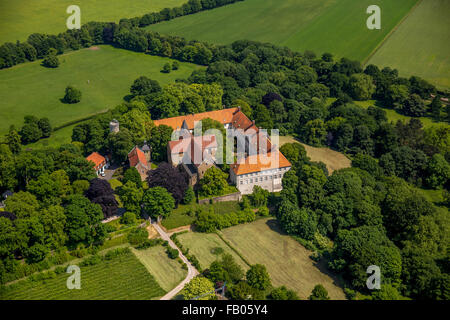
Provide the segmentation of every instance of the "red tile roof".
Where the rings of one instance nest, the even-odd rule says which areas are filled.
[[[163,119],[155,120],[154,123],[157,126],[162,125],[166,125],[173,128],[174,130],[182,127],[183,121],[187,123],[189,130],[194,130],[194,122],[210,118],[219,122],[223,124],[231,123],[233,119],[233,115],[240,109],[236,108],[228,108],[230,109],[225,109],[206,112],[190,115],[181,116]]]
[[[209,118],[217,121],[223,124],[227,124],[231,123],[234,128],[241,129],[245,131],[254,130],[255,134],[251,139],[251,143],[256,144],[259,153],[259,148],[258,144],[265,144],[266,148],[261,148],[267,150],[267,155],[251,155],[236,164],[231,165],[232,170],[238,175],[278,168],[289,167],[292,165],[277,148],[273,145],[268,137],[259,135],[260,129],[238,108],[230,108],[228,109],[219,110],[190,115],[182,116],[158,120],[153,121],[156,126],[162,125],[166,125],[173,128],[174,130],[182,128],[184,120],[190,130],[194,129],[194,122]],[[199,143],[191,144],[189,140],[184,139],[182,140],[169,142],[169,149],[172,151],[178,145],[177,153],[185,152],[191,147],[192,151],[201,144]],[[205,148],[205,141],[203,141],[203,148]],[[268,156],[271,161],[266,161]],[[213,142],[217,145],[216,141]]]
[[[231,167],[236,175],[241,175],[250,173],[263,171],[278,168],[291,167],[291,164],[278,149],[276,149],[266,155],[257,154],[259,155],[252,155],[242,159],[236,164],[232,164]]]
[[[169,141],[169,150],[171,150],[171,153],[182,153],[186,152],[193,141],[194,143],[198,145],[202,145],[202,150],[204,150],[208,148],[213,148],[217,147],[217,144],[215,135],[206,135],[204,136],[196,136],[192,139],[193,138],[186,138],[174,141]],[[175,149],[176,147],[176,152],[175,152],[174,148]]]
[[[134,167],[139,163],[143,164],[144,166],[148,167],[149,165],[145,156],[145,155],[142,150],[141,150],[136,146],[129,152],[128,156],[130,167]]]
[[[95,164],[95,168],[98,169],[99,169],[99,166],[103,164],[106,164],[106,160],[103,156],[96,152],[93,152],[86,158],[87,160],[92,162]]]

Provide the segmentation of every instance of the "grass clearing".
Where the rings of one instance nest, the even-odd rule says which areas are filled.
[[[122,18],[130,18],[143,15],[150,12],[160,11],[162,8],[180,6],[188,0],[135,0],[131,1],[123,0],[79,0],[75,1],[69,0],[41,0],[37,3],[31,3],[26,0],[2,0],[0,3],[0,45],[6,41],[13,42],[17,40],[25,41],[29,35],[36,32],[41,33],[57,34],[66,30],[66,21],[70,15],[65,10],[71,5],[78,5],[80,8],[82,24],[92,21],[107,22],[111,21],[118,22]]]
[[[351,160],[347,158],[344,154],[326,147],[319,148],[310,146],[303,143],[291,136],[280,136],[279,138],[280,146],[287,143],[299,143],[303,145],[306,151],[307,155],[312,161],[317,162],[323,162],[326,166],[330,175],[336,170],[351,167]]]
[[[161,224],[168,230],[176,228],[183,226],[189,225],[194,222],[196,218],[195,215],[190,216],[189,213],[191,211],[196,211],[202,208],[208,211],[210,207],[213,207],[215,212],[219,214],[224,214],[240,210],[239,202],[235,201],[227,201],[225,202],[219,202],[212,204],[199,204],[195,203],[187,205],[179,205],[178,208],[174,209],[168,218],[164,219]]]
[[[23,124],[23,116],[28,115],[35,115],[39,117],[48,117],[53,127],[103,111],[120,104],[125,96],[129,93],[129,89],[135,79],[143,75],[158,81],[163,85],[174,82],[178,78],[187,78],[199,66],[187,63],[180,63],[180,69],[167,74],[160,72],[164,64],[173,60],[167,58],[153,56],[104,45],[99,46],[100,50],[92,50],[86,49],[75,51],[59,56],[62,65],[54,69],[45,68],[40,65],[41,61],[26,63],[7,69],[0,70],[0,126],[0,134],[6,133],[11,123],[19,129]],[[72,85],[81,90],[82,94],[81,102],[74,104],[64,104],[60,100],[64,95],[64,91],[67,85]],[[65,141],[71,131],[68,126],[59,133],[61,141]]]
[[[343,290],[336,284],[337,280],[328,275],[322,265],[319,265],[309,258],[312,252],[306,249],[289,236],[282,233],[279,228],[275,219],[271,218],[265,218],[248,224],[244,224],[225,229],[222,232],[224,238],[228,241],[252,264],[260,263],[265,265],[272,279],[272,283],[276,286],[284,285],[296,291],[302,299],[306,299],[310,294],[315,285],[320,283],[327,289],[329,294],[332,299],[346,299]]]
[[[0,300],[22,300],[26,299],[33,300],[111,300],[146,300],[157,297],[163,296],[165,292],[159,285],[151,274],[149,274],[145,266],[144,266],[132,252],[116,257],[108,261],[104,261],[92,266],[81,267],[81,290],[69,290],[66,285],[68,274],[64,273],[57,275],[53,278],[45,280],[33,282],[27,280],[21,281],[5,288],[0,294]]]
[[[397,68],[401,76],[408,77],[412,75],[418,75],[428,80],[432,83],[441,88],[450,89],[450,32],[450,21],[448,15],[450,11],[450,1],[446,0],[422,0],[410,15],[378,50],[367,63],[378,65],[380,67],[389,66]]]
[[[231,254],[235,260],[244,270],[248,270],[248,265],[215,233],[209,233],[187,232],[188,233],[179,234],[177,238],[183,246],[185,248],[189,248],[189,253],[195,255],[199,261],[200,264],[203,269],[208,268],[211,263],[216,260],[221,257],[210,252],[215,248],[219,247],[223,249],[225,253]]]
[[[393,122],[394,124],[399,120],[404,122],[408,121],[413,117],[406,116],[399,113],[393,109],[378,107],[382,109],[386,112],[386,115],[389,122]],[[415,119],[419,119],[422,123],[424,128],[425,128],[438,124],[448,124],[444,122],[438,122],[434,120],[430,117],[418,117]],[[376,101],[374,100],[369,100],[365,101],[354,101],[354,105],[355,104],[362,107],[366,109],[370,106],[376,106]]]
[[[288,47],[297,51],[312,50],[319,54],[330,52],[339,57],[346,57],[363,61],[411,9],[416,4],[417,0],[313,0],[246,0],[231,5],[182,17],[169,21],[150,26],[146,28],[165,34],[172,34],[182,36],[186,38],[206,41],[223,44],[227,44],[237,40],[245,39],[271,43]],[[366,26],[367,17],[366,10],[369,5],[378,5],[382,10],[382,30],[369,30]]]
[[[154,277],[156,280],[165,291],[170,291],[184,279],[187,273],[187,270],[183,270],[181,264],[175,260],[168,257],[164,247],[160,246],[156,246],[147,249],[141,250],[132,249],[134,254]]]

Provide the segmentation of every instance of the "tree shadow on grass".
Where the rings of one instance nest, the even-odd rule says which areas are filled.
[[[128,94],[124,96],[123,99],[124,101],[128,102],[132,101],[131,100],[134,96],[132,94]]]
[[[266,225],[273,231],[278,233],[282,235],[289,235],[284,231],[283,231],[278,222],[275,218],[272,218],[266,221]]]

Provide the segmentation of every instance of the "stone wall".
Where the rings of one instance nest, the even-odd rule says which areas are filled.
[[[240,201],[242,198],[242,196],[240,192],[236,192],[236,193],[229,194],[222,196],[211,198],[203,199],[198,201],[199,204],[206,204],[210,202],[211,199],[213,203],[219,202],[234,201]]]

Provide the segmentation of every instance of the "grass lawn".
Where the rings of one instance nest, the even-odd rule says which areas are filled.
[[[306,299],[310,294],[315,285],[320,283],[327,289],[329,294],[332,299],[346,299],[342,289],[336,285],[336,280],[323,272],[323,266],[320,266],[308,257],[313,253],[306,249],[289,236],[281,233],[279,228],[275,219],[271,218],[266,219],[260,219],[252,223],[239,225],[222,230],[223,237],[228,241],[252,264],[260,263],[265,265],[272,279],[272,283],[276,286],[284,285],[296,291],[302,299]]]
[[[235,260],[244,270],[248,270],[248,265],[215,233],[208,233],[189,232],[178,235],[177,238],[185,248],[189,248],[189,253],[195,255],[199,261],[202,269],[208,268],[211,263],[216,260],[221,257],[212,253],[212,250],[219,247],[223,249],[225,253],[231,254]]]
[[[394,122],[394,125],[398,120],[405,121],[410,121],[408,120],[412,118],[411,117],[403,115],[394,110],[395,109],[382,108],[386,113],[387,118],[389,122]],[[420,117],[416,118],[419,119],[422,123],[424,128],[426,128],[436,124],[446,124],[448,123],[435,121],[430,117]],[[370,106],[376,106],[376,101],[374,100],[369,100],[367,101],[354,101],[355,104],[362,107],[366,109]]]
[[[187,205],[179,205],[178,208],[174,209],[168,218],[164,219],[161,224],[168,230],[176,228],[181,226],[185,226],[190,224],[194,222],[196,218],[195,216],[189,216],[188,213],[191,209],[195,211],[201,208],[208,210],[212,206],[217,214],[222,214],[239,211],[240,209],[239,203],[236,201],[227,201],[225,202],[219,202],[212,204],[199,204],[195,203]]]
[[[133,252],[141,262],[155,278],[156,280],[165,291],[170,291],[184,279],[187,273],[187,270],[183,270],[181,264],[174,259],[170,259],[165,251],[165,248],[161,246],[157,246],[142,250],[133,249]]]
[[[450,21],[448,15],[450,11],[450,1],[446,0],[422,0],[420,4],[389,38],[368,62],[380,66],[391,66],[397,68],[401,76],[405,76],[418,75],[428,80],[437,86],[443,88],[450,89]]]
[[[300,142],[291,136],[280,136],[279,139],[280,147],[286,143],[299,143],[303,145],[306,151],[307,155],[312,161],[317,162],[323,162],[326,166],[331,175],[333,171],[345,168],[351,167],[351,160],[347,158],[344,154],[325,147],[319,148],[310,146]]]
[[[42,139],[37,141],[37,142],[26,145],[26,148],[37,149],[41,149],[47,147],[52,147],[57,148],[64,144],[69,143],[72,141],[71,139],[73,128],[81,123],[76,123],[78,124],[71,125],[58,130],[54,131],[49,138]],[[20,129],[19,124],[16,128]]]
[[[146,28],[165,34],[174,34],[188,38],[224,44],[230,43],[236,40],[246,39],[272,43],[285,46],[297,51],[312,50],[319,54],[330,52],[339,57],[345,56],[352,59],[364,60],[409,11],[418,0],[313,0],[246,0],[231,5],[179,18],[166,22],[150,26]],[[366,10],[369,5],[378,5],[382,10],[382,30],[368,30],[366,26],[367,17]]]
[[[69,276],[67,273],[62,273],[51,279],[36,282],[32,282],[28,280],[21,281],[6,288],[4,292],[0,293],[0,300],[21,300],[25,299],[38,300],[81,300],[85,299],[90,300],[129,300],[133,299],[142,300],[146,300],[157,297],[163,296],[165,292],[159,285],[151,274],[149,274],[146,268],[133,253],[128,253],[108,261],[104,261],[92,266],[81,267],[81,290],[71,290],[67,289],[66,282]]]
[[[26,63],[7,69],[0,70],[0,134],[4,134],[12,123],[19,129],[23,124],[23,116],[28,115],[34,115],[40,117],[48,117],[53,127],[103,111],[120,104],[125,96],[129,93],[129,89],[134,80],[140,76],[144,75],[163,84],[174,82],[178,78],[187,78],[198,66],[186,63],[180,63],[180,69],[167,74],[160,72],[164,64],[171,60],[167,58],[158,57],[106,46],[98,46],[99,50],[86,49],[70,52],[59,57],[61,64],[58,68],[51,69],[40,66],[41,61]],[[64,95],[64,91],[67,85],[72,85],[81,90],[82,94],[81,102],[76,104],[64,104],[60,100]],[[71,131],[68,127],[60,133],[60,140],[64,141]]]
[[[70,15],[66,13],[67,7],[71,5],[79,5],[81,13],[81,25],[90,21],[113,21],[118,22],[122,18],[129,18],[143,15],[150,12],[159,11],[166,7],[172,7],[179,6],[188,0],[135,0],[131,1],[123,0],[75,0],[42,0],[32,3],[26,0],[2,0],[0,3],[0,45],[7,41],[12,42],[19,40],[24,41],[31,33],[44,33],[57,34],[66,30],[66,20]]]

